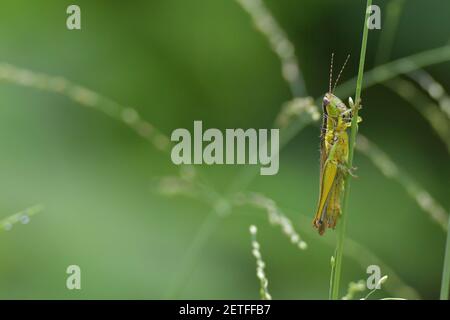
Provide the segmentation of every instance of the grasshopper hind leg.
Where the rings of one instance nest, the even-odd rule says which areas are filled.
[[[319,234],[322,235],[330,224],[329,220],[330,218],[330,208],[331,210],[330,201],[335,188],[336,180],[336,176],[338,173],[338,164],[334,161],[326,160],[323,171],[323,176],[321,182],[320,195],[317,210],[313,222],[313,226],[318,229]]]
[[[344,188],[343,173],[338,171],[330,196],[328,204],[327,224],[328,228],[335,229],[336,224],[341,214],[341,200],[342,192]]]
[[[317,228],[320,235],[323,235],[328,225],[328,218],[326,212],[327,214],[328,208],[328,202],[324,207],[322,211],[322,213],[319,219],[315,219],[314,222],[314,226]]]

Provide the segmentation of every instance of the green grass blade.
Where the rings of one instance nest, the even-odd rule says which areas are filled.
[[[370,13],[370,7],[372,3],[372,0],[367,0],[364,23],[359,65],[355,96],[355,101],[356,107],[353,115],[349,140],[349,146],[348,167],[352,169],[355,142],[358,129],[357,119],[361,96],[366,51],[368,35],[368,23],[367,23]],[[332,285],[332,299],[335,300],[339,299],[339,290],[342,268],[342,263],[347,220],[348,220],[348,202],[350,187],[350,178],[349,174],[345,179],[344,186],[343,209],[337,231],[337,240],[335,258],[335,266]]]

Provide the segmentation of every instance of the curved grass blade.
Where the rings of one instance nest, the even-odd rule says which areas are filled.
[[[31,217],[43,211],[44,207],[43,206],[39,204],[28,208],[3,219],[0,220],[0,233],[4,231],[8,231],[12,229],[14,225],[19,223],[24,224],[30,223],[29,222]]]
[[[441,140],[446,146],[448,152],[450,152],[450,121],[434,102],[412,84],[409,82],[400,78],[396,78],[385,82],[386,87],[399,95],[418,111],[429,123]]]
[[[0,63],[0,81],[7,82],[21,86],[27,87],[63,95],[83,106],[97,110],[125,124],[141,136],[153,144],[157,149],[168,152],[171,140],[150,123],[141,118],[137,110],[133,108],[123,106],[117,102],[85,87],[76,84],[62,77],[56,76],[52,76],[47,74],[34,72],[30,70],[17,67],[7,63]]]
[[[448,61],[450,60],[450,45],[446,45],[441,47],[425,51],[401,58],[376,67],[364,73],[364,81],[361,87],[364,89],[383,82],[402,74],[406,74],[424,67]],[[336,88],[336,92],[341,96],[349,96],[356,84],[356,78],[352,78]]]
[[[377,147],[374,143],[369,141],[365,136],[359,135],[357,144],[356,145],[357,150],[361,152],[369,158],[378,169],[382,172],[385,177],[392,179],[400,183],[408,193],[416,202],[432,219],[435,222],[443,228],[443,230],[447,230],[447,225],[449,218],[448,214],[444,208],[424,189],[408,175],[400,170],[400,168],[389,158],[387,154]]]
[[[237,3],[249,14],[252,19],[253,23],[258,31],[263,34],[268,41],[273,51],[278,57],[281,63],[282,74],[284,79],[288,84],[294,96],[305,96],[306,92],[305,83],[298,64],[294,46],[287,36],[285,32],[274,18],[271,13],[267,8],[262,0],[236,0]]]
[[[448,121],[450,118],[450,98],[443,86],[432,77],[429,73],[422,69],[417,70],[412,72],[406,75],[413,80],[421,86],[429,95],[431,97],[438,102],[438,104],[441,110],[446,116]]]

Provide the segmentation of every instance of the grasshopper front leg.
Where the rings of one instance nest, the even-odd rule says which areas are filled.
[[[356,111],[361,109],[362,107],[360,102],[356,103],[356,104],[354,103],[352,98],[350,96],[348,100],[349,104],[350,107],[352,118],[355,113],[356,115]],[[358,123],[362,122],[362,118],[359,116],[358,115],[357,123]],[[349,122],[347,123],[347,127],[351,127],[351,118]]]
[[[348,165],[344,164],[338,164],[338,168],[345,176],[348,175],[352,176],[354,178],[358,178],[358,177],[355,173],[355,172],[357,169],[357,167],[353,167],[349,168]]]

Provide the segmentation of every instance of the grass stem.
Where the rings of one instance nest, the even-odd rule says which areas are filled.
[[[354,149],[358,127],[357,121],[358,115],[358,110],[360,105],[364,68],[365,59],[368,35],[368,20],[370,13],[369,7],[371,6],[372,0],[367,0],[365,17],[364,22],[362,43],[361,47],[359,67],[355,95],[355,109],[353,115],[349,140],[349,148],[348,165],[351,169],[353,161]],[[337,231],[337,242],[335,256],[335,264],[331,292],[331,298],[335,300],[339,299],[339,289],[342,267],[342,260],[343,256],[346,227],[348,216],[347,207],[349,195],[350,179],[349,174],[345,180],[345,188],[343,202],[343,210],[340,224]]]
[[[450,279],[450,233],[448,230],[450,230],[450,219],[449,219],[446,244],[444,261],[442,278],[441,285],[440,299],[443,300],[447,300],[449,299]]]

